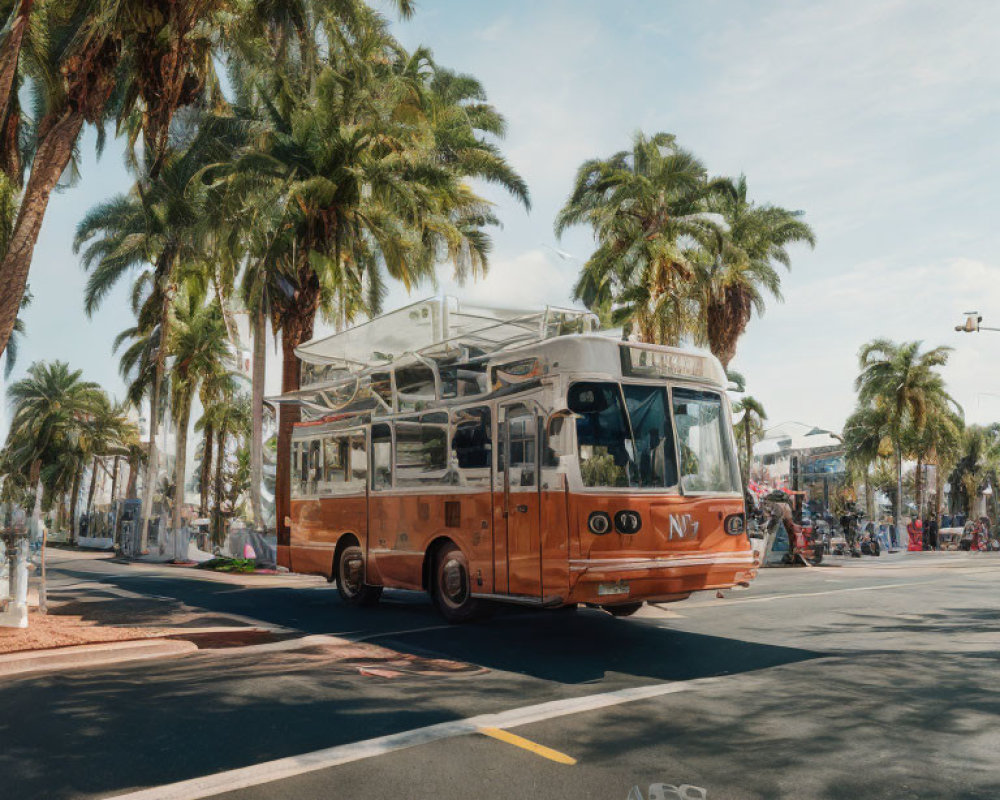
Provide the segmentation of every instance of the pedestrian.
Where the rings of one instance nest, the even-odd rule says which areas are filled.
[[[980,549],[981,535],[981,523],[978,521],[974,521],[966,524],[971,524],[971,537],[969,550],[973,552],[978,552]]]
[[[938,525],[936,517],[932,516],[925,522],[925,536],[927,549],[934,551],[938,550]]]

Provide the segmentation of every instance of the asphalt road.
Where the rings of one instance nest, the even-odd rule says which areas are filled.
[[[112,604],[134,624],[259,625],[277,628],[281,640],[258,646],[201,651],[187,657],[21,678],[0,687],[0,798],[108,797],[190,781],[147,797],[310,798],[630,798],[851,798],[1000,798],[1000,558],[990,554],[902,554],[823,568],[769,569],[747,590],[704,596],[622,620],[599,612],[506,612],[478,625],[445,626],[424,597],[391,592],[377,609],[346,609],[325,582],[281,579],[215,580],[196,571],[128,566],[61,553],[53,558],[53,597],[77,613],[98,618]]]

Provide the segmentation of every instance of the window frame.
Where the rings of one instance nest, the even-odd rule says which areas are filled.
[[[685,385],[670,384],[670,411],[674,432],[674,443],[676,452],[679,488],[682,496],[696,497],[711,496],[734,497],[743,497],[742,476],[739,471],[738,460],[732,430],[731,406],[724,392],[715,388],[697,384]],[[720,419],[722,444],[726,451],[723,455],[727,459],[731,478],[736,483],[736,488],[728,491],[722,490],[691,490],[684,487],[683,465],[681,459],[679,431],[675,421],[674,398],[674,389],[711,394],[719,398],[720,406]]]
[[[632,385],[665,389],[667,408],[671,424],[674,454],[678,472],[678,485],[674,487],[635,487],[587,486],[583,483],[579,460],[579,445],[575,423],[570,428],[572,450],[576,463],[573,480],[576,487],[575,491],[591,494],[627,494],[632,493],[689,497],[715,496],[720,497],[742,497],[742,489],[731,492],[685,490],[681,476],[680,447],[674,411],[673,392],[675,388],[714,393],[722,399],[724,417],[731,431],[732,424],[730,404],[724,392],[716,387],[700,383],[677,381],[660,381],[647,378],[621,377],[617,378],[586,373],[567,375],[564,407],[568,407],[568,393],[573,384],[603,382],[621,385],[621,402],[626,411],[629,434],[634,437],[623,386]],[[727,446],[732,450],[733,444],[730,436]]]

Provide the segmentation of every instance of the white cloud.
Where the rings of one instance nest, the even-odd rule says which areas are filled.
[[[785,304],[770,307],[765,317],[752,323],[733,366],[749,375],[749,391],[763,401],[773,420],[797,419],[834,428],[839,427],[854,404],[852,383],[857,371],[857,352],[864,343],[878,335],[896,340],[922,340],[927,348],[945,344],[956,349],[943,373],[951,393],[964,408],[970,422],[988,422],[1000,417],[1000,374],[992,369],[1000,352],[1000,333],[963,334],[953,331],[971,304],[984,312],[984,325],[990,322],[989,310],[993,310],[993,320],[1000,328],[1000,265],[967,258],[955,258],[942,262],[901,266],[872,260],[790,290]]]

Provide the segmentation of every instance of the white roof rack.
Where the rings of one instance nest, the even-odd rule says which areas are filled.
[[[479,394],[489,392],[484,371],[489,355],[569,333],[591,333],[598,329],[598,318],[588,311],[547,307],[541,310],[502,309],[461,303],[453,297],[439,296],[408,305],[342,332],[305,342],[295,350],[302,362],[301,389],[272,399],[276,402],[299,404],[307,418],[320,418],[334,413],[351,416],[381,411],[386,412],[442,398],[445,370],[452,385],[458,380],[464,380],[468,391]],[[413,366],[423,365],[423,373],[413,374]]]
[[[582,333],[595,331],[598,327],[597,318],[589,311],[548,307],[538,310],[496,308],[462,303],[450,296],[438,296],[411,304],[344,331],[304,343],[296,349],[296,355],[305,363],[329,365],[353,371],[387,364],[409,354],[433,354],[438,351],[466,347],[483,353],[551,337],[566,332],[567,325]]]

